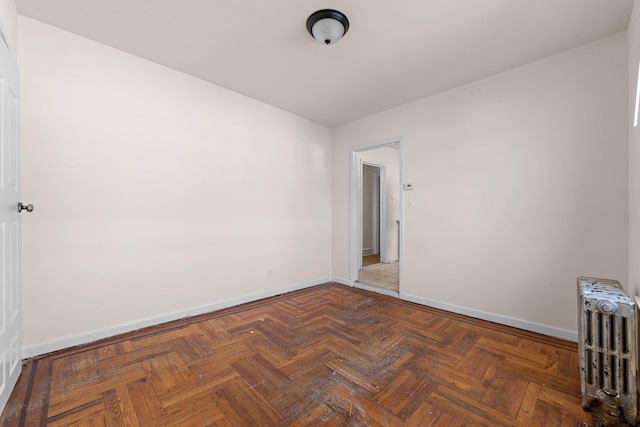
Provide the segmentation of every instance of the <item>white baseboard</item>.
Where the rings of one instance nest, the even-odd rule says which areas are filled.
[[[365,256],[374,254],[374,248],[364,248],[362,251],[362,255]]]
[[[424,305],[484,320],[525,330],[576,342],[578,341],[578,331],[559,328],[539,323],[488,312],[438,301],[422,297],[404,293],[402,299]]]
[[[386,292],[387,290],[357,282],[354,286],[361,289],[384,294],[400,298],[400,299],[443,310],[459,314],[521,329],[528,331],[559,338],[574,342],[578,340],[578,331],[559,328],[539,323],[511,317],[466,307],[456,305],[409,294],[403,292],[399,294],[392,291]],[[348,280],[334,276],[331,281],[348,286],[352,286]]]
[[[344,285],[349,286],[351,286],[351,284],[350,280],[340,277],[336,276],[332,276],[331,281]]]
[[[23,359],[28,359],[64,349],[94,342],[103,339],[172,321],[204,314],[258,300],[322,284],[331,281],[347,286],[351,286],[350,281],[338,276],[332,276],[268,291],[248,295],[241,297],[204,305],[122,324],[104,329],[91,331],[51,340],[39,344],[23,347],[22,352]],[[414,295],[403,293],[402,299],[424,305],[517,328],[577,342],[578,332],[533,322],[438,301]],[[378,291],[364,286],[356,286],[369,290]]]
[[[172,321],[204,314],[258,300],[330,282],[332,278],[326,277],[303,283],[272,290],[248,295],[241,297],[190,308],[118,325],[103,329],[85,332],[47,341],[39,344],[22,347],[22,359],[28,359],[64,349],[94,342],[103,339]]]

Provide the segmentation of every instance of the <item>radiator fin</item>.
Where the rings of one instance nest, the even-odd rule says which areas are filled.
[[[636,425],[638,412],[636,377],[637,368],[635,354],[637,345],[636,338],[636,305],[617,281],[584,277],[578,277],[579,347],[582,400],[582,408],[590,409],[593,401],[597,399],[596,393],[602,388],[611,388],[619,393],[618,403],[627,423]]]

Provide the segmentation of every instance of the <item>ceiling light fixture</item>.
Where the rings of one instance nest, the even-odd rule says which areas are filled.
[[[306,25],[308,32],[319,42],[326,45],[330,45],[338,42],[349,29],[349,22],[346,16],[342,13],[338,11],[330,9],[324,9],[316,12],[309,16]]]

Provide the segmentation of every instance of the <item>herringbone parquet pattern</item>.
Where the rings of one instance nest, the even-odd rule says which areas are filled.
[[[28,364],[1,420],[3,425],[96,426],[298,426],[317,425],[384,426],[591,426],[591,416],[580,409],[577,345],[571,343],[455,315],[339,285],[328,284],[255,303],[157,327],[43,358]]]

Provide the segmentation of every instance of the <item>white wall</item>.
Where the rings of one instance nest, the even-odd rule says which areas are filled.
[[[298,286],[324,279],[333,267],[333,276],[348,278],[348,160],[350,147],[403,135],[405,181],[417,185],[404,202],[414,200],[417,208],[405,211],[404,289],[406,295],[568,330],[576,329],[575,277],[583,274],[629,280],[629,287],[639,293],[640,264],[633,255],[627,270],[626,55],[624,35],[618,35],[334,129],[333,155],[329,129],[232,92],[21,16],[18,21],[23,92],[23,200],[36,204],[36,211],[23,218],[25,345],[31,347],[189,309],[273,292],[284,286]],[[635,218],[640,210],[638,165],[634,130],[629,133],[629,254],[640,252],[640,228]],[[638,65],[638,7],[628,31],[630,70]],[[0,0],[0,15],[10,35],[15,3]]]
[[[628,254],[629,264],[627,289],[633,295],[640,295],[640,127],[634,127],[635,104],[640,58],[640,2],[636,0],[627,30],[628,56],[628,112],[627,116],[628,134],[628,170],[629,174],[628,187],[628,217],[629,221]]]
[[[113,328],[204,305],[209,306],[329,279],[331,272],[330,245],[331,223],[331,130],[323,126],[208,83],[27,18],[19,17],[20,61],[22,76],[23,199],[37,208],[23,219],[25,347],[43,349],[45,344]]]
[[[0,0],[0,19],[8,40],[9,46],[12,52],[16,55],[17,41],[17,17],[16,4],[15,0]]]
[[[402,135],[404,182],[413,182],[416,189],[404,195],[404,297],[481,315],[488,313],[496,320],[566,337],[574,337],[577,326],[576,299],[576,277],[582,275],[612,278],[624,281],[627,275],[626,43],[622,33],[509,71],[342,126],[333,130],[333,275],[348,278],[349,246],[349,148]],[[406,209],[410,199],[415,201],[415,209]]]
[[[389,147],[383,147],[365,151],[357,153],[360,159],[385,166],[386,172],[386,181],[385,185],[386,195],[386,201],[385,205],[386,213],[386,225],[385,229],[386,247],[386,253],[387,259],[381,261],[386,262],[393,262],[399,260],[398,247],[398,225],[396,221],[400,219],[400,202],[399,198],[400,174],[400,163],[399,150]]]

